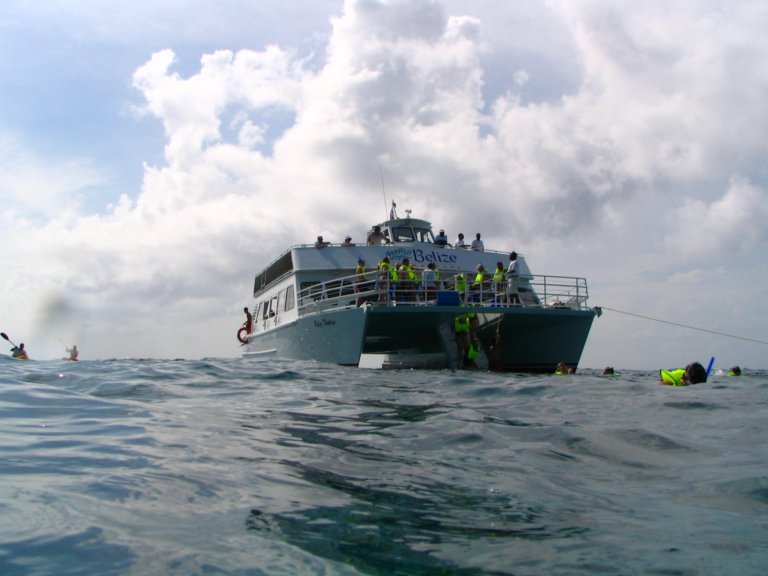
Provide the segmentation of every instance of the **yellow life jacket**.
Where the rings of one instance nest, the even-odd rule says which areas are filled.
[[[688,384],[682,379],[685,374],[685,369],[681,368],[682,369],[670,370],[672,371],[664,370],[660,370],[660,376],[662,381],[670,385],[675,386],[685,386]]]
[[[505,273],[504,270],[500,270],[497,268],[494,273],[493,276],[493,281],[497,283],[501,283],[503,282],[505,277]]]
[[[455,318],[454,323],[454,329],[456,333],[469,333],[469,320],[466,316],[460,315]]]

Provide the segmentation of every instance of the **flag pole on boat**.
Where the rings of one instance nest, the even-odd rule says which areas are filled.
[[[383,170],[381,164],[379,165],[381,184],[383,197],[384,201],[385,213],[385,218],[386,220],[387,210],[387,203],[385,187],[384,183]]]

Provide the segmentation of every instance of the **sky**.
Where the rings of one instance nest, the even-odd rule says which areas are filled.
[[[236,334],[251,300],[253,275],[291,245],[312,242],[317,235],[338,243],[348,234],[358,240],[386,214],[385,196],[449,234],[481,232],[487,248],[523,253],[533,273],[587,278],[591,306],[600,306],[580,366],[637,369],[673,368],[716,357],[715,367],[768,368],[768,268],[765,255],[768,230],[768,4],[761,0],[649,0],[642,2],[611,0],[277,0],[112,0],[52,0],[42,3],[6,0],[0,6],[0,206],[2,226],[0,329],[16,342],[25,342],[32,358],[56,358],[76,342],[83,359],[127,357],[188,358],[239,356]]]

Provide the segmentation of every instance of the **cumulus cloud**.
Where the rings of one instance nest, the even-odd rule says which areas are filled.
[[[671,232],[667,240],[668,246],[675,251],[689,257],[707,258],[713,255],[732,254],[749,250],[764,242],[768,234],[766,223],[768,219],[768,195],[765,190],[754,185],[745,178],[733,178],[727,191],[722,198],[709,204],[701,200],[690,198],[685,201],[680,210],[667,219],[667,223]]]
[[[638,235],[666,251],[665,261],[691,268],[706,254],[750,250],[764,243],[766,173],[761,162],[768,138],[764,100],[767,85],[766,10],[760,3],[652,2],[618,6],[608,1],[553,1],[545,11],[570,37],[579,83],[536,101],[522,95],[528,86],[542,82],[535,67],[509,69],[506,92],[488,96],[484,63],[500,46],[484,34],[485,22],[471,14],[451,13],[432,0],[347,0],[332,22],[332,32],[322,60],[275,44],[259,49],[222,49],[201,55],[199,69],[183,77],[170,48],[153,53],[133,74],[133,85],[142,100],[136,111],[162,124],[166,140],[163,163],[145,166],[142,190],[133,200],[126,197],[104,214],[54,214],[42,225],[6,215],[6,235],[26,239],[6,261],[14,272],[8,284],[18,291],[40,285],[72,303],[133,318],[136,328],[120,325],[124,340],[137,342],[143,314],[165,318],[154,330],[159,342],[178,355],[198,353],[209,344],[178,337],[179,322],[190,332],[221,329],[224,310],[241,310],[253,273],[289,244],[312,241],[317,234],[336,241],[348,233],[360,237],[384,212],[380,174],[388,197],[454,232],[483,232],[488,244],[507,247],[511,236],[532,251],[555,245],[600,244],[595,250],[630,246]],[[75,185],[62,178],[51,198],[99,181],[99,174],[75,163],[68,166]],[[20,207],[25,172],[5,185]],[[42,254],[44,273],[26,269],[23,262]],[[90,314],[92,333],[109,330],[97,324],[104,314]],[[517,18],[514,6],[497,8],[503,18]]]

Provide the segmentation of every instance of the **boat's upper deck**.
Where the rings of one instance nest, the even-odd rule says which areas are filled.
[[[366,269],[375,269],[386,256],[393,266],[406,261],[418,270],[424,269],[432,262],[441,272],[451,272],[475,270],[479,264],[492,273],[500,261],[505,271],[509,263],[510,252],[489,250],[475,251],[468,248],[456,248],[447,243],[443,245],[436,243],[430,222],[412,217],[408,214],[406,218],[393,218],[373,226],[362,244],[349,242],[340,243],[320,242],[292,246],[257,275],[254,286],[254,295],[262,292],[277,280],[292,272],[298,274],[307,273],[324,282],[332,275],[339,276],[352,274],[362,259]],[[523,255],[517,254],[517,271],[521,278],[531,277],[531,273]]]

